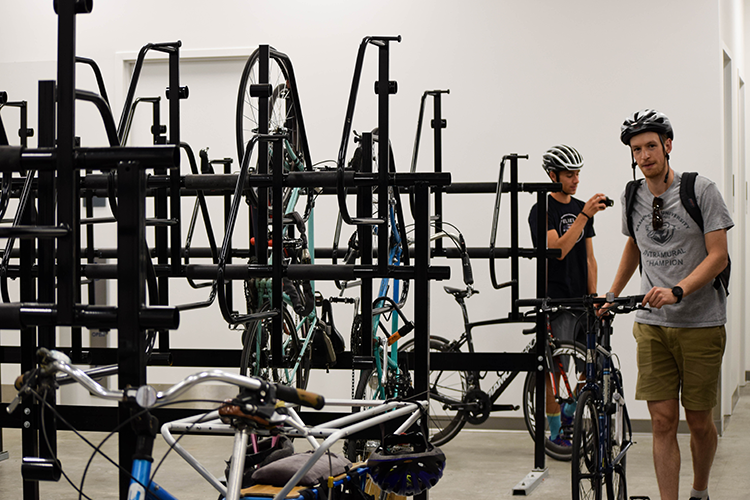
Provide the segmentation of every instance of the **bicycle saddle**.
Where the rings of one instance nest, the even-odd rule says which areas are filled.
[[[453,295],[454,297],[461,298],[466,298],[469,294],[469,290],[467,289],[463,289],[455,288],[447,286],[444,286],[444,291],[449,294]],[[476,291],[473,293],[477,293]]]

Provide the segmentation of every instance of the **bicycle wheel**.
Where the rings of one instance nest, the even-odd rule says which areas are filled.
[[[613,401],[615,405],[615,411],[612,415],[610,429],[610,462],[614,463],[621,451],[631,439],[631,432],[629,419],[624,401],[621,373],[616,369],[612,369],[612,389]],[[623,456],[620,462],[614,465],[613,474],[611,484],[606,485],[609,500],[627,500],[626,465],[626,456]]]
[[[457,371],[431,371],[429,384],[430,396],[429,423],[430,434],[429,439],[434,446],[441,446],[454,438],[465,425],[467,416],[465,412],[457,409],[458,404],[466,401],[467,394],[473,389],[472,381],[479,379],[469,372]],[[430,336],[430,352],[449,352],[453,350],[448,340],[435,336]],[[403,344],[400,348],[403,352],[412,352],[414,348],[414,340],[412,339]]]
[[[269,106],[268,115],[264,119],[268,124],[268,133],[272,134],[283,133],[289,133],[289,141],[295,153],[301,151],[299,129],[295,114],[296,107],[292,95],[287,68],[283,63],[272,56],[269,61],[269,76],[268,80],[272,89],[272,94],[269,98]],[[251,137],[259,133],[261,119],[258,107],[258,98],[251,96],[251,86],[256,85],[260,82],[259,51],[257,48],[248,59],[244,68],[240,83],[236,111],[236,138],[239,161],[243,158],[246,146]]]
[[[240,373],[260,377],[266,380],[306,389],[309,378],[311,359],[310,346],[301,354],[304,340],[307,335],[308,329],[306,321],[295,321],[295,316],[291,314],[287,307],[283,307],[282,344],[284,358],[281,363],[274,363],[271,352],[271,343],[272,319],[250,321],[247,325],[243,337],[243,344]],[[265,311],[270,308],[267,302],[259,311]]]
[[[260,113],[258,98],[251,95],[251,87],[260,82],[259,52],[257,48],[248,59],[242,74],[238,95],[236,115],[236,136],[238,159],[242,161],[248,141],[260,132],[261,122],[267,122],[269,134],[287,135],[284,144],[284,170],[304,170],[304,159],[302,153],[299,124],[296,118],[296,106],[290,86],[289,73],[283,62],[272,55],[269,61],[269,81],[272,91],[269,97],[268,116],[262,117]],[[294,209],[289,206],[291,200],[297,201],[294,188],[284,187],[282,205],[285,214]],[[257,143],[256,148],[263,147],[268,148],[268,173],[272,171],[272,163],[273,143]],[[250,160],[251,171],[258,172],[260,168],[257,152]],[[257,206],[257,189],[249,189],[248,194],[251,204]],[[272,202],[269,192],[269,210]],[[306,218],[308,208],[304,210]]]
[[[601,462],[599,450],[599,437],[598,414],[593,391],[585,391],[579,397],[574,420],[574,426],[572,448],[572,500],[601,500],[602,489],[601,477],[599,469]]]
[[[560,367],[559,397],[568,404],[576,404],[580,383],[583,378],[582,371],[586,361],[586,350],[581,344],[562,341],[556,341],[556,345],[551,352],[557,366]],[[525,379],[523,393],[523,408],[525,424],[532,438],[535,439],[536,372],[529,371]],[[556,460],[567,461],[571,460],[571,447],[557,445],[545,437],[545,453]],[[563,422],[560,432],[564,439],[570,440],[572,436],[572,421],[569,423]],[[545,428],[548,432],[548,423],[545,419]]]

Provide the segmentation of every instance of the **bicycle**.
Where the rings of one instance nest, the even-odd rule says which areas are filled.
[[[389,448],[389,440],[385,438],[383,450],[369,464],[355,464],[347,469],[342,462],[335,467],[328,459],[320,460],[337,441],[356,432],[400,418],[395,434],[397,443],[416,443],[420,439],[408,430],[423,417],[425,402],[392,401],[315,426],[305,425],[293,406],[284,406],[280,401],[320,409],[327,403],[322,396],[260,379],[213,370],[193,374],[161,393],[148,386],[113,391],[102,386],[83,371],[71,366],[69,358],[62,353],[41,348],[38,352],[39,366],[19,377],[15,384],[19,394],[8,407],[9,414],[14,411],[23,397],[32,396],[71,429],[75,430],[46,399],[60,384],[76,381],[98,398],[132,404],[132,417],[118,427],[132,423],[136,431],[138,444],[129,470],[108,459],[130,478],[128,499],[176,499],[153,480],[159,465],[152,469],[152,454],[158,423],[150,410],[170,404],[195,385],[207,381],[227,383],[241,388],[238,396],[221,404],[219,409],[166,423],[160,429],[168,444],[227,500],[268,498],[268,491],[275,498],[322,498],[335,487],[340,491],[345,486],[362,489],[368,473],[383,491],[422,491],[435,485],[442,475],[446,457],[437,448],[421,451],[420,446],[402,446],[401,453]],[[288,456],[273,463],[272,474],[284,474],[273,486],[241,488],[248,449],[258,452],[256,447],[248,448],[249,438],[279,436],[304,438],[312,445],[314,453]],[[234,435],[234,441],[225,484],[213,475],[181,446],[172,433],[189,434]],[[82,496],[86,470],[79,488],[65,475],[58,457],[46,460],[27,456],[24,460],[26,473],[41,472],[33,480],[47,479],[58,480],[61,473]],[[328,483],[294,489],[320,461]],[[407,475],[416,473],[411,463],[418,460],[420,469],[429,462],[430,473],[407,485]],[[374,403],[334,400],[326,404],[346,406]],[[292,459],[299,465],[293,469],[284,469],[281,461]],[[42,435],[47,438],[42,417]],[[99,444],[93,452],[102,454]],[[265,490],[266,495],[259,494],[258,489]],[[304,489],[312,492],[301,496]]]
[[[431,442],[439,447],[455,437],[466,424],[478,425],[486,421],[492,411],[515,411],[520,408],[516,405],[500,405],[494,404],[520,373],[516,371],[497,372],[497,379],[489,390],[482,389],[482,381],[488,374],[476,371],[431,371],[429,388],[431,404],[430,413]],[[448,237],[458,249],[461,257],[465,289],[443,286],[445,292],[452,296],[461,309],[464,328],[458,338],[453,340],[434,335],[430,336],[430,351],[446,353],[475,352],[473,330],[478,327],[497,324],[499,320],[487,320],[471,322],[465,300],[480,292],[474,288],[470,261],[463,236],[451,223],[443,222],[441,224],[455,228],[457,235],[443,231],[435,235],[433,239]],[[545,362],[557,404],[575,404],[582,377],[581,372],[585,363],[585,349],[580,343],[557,340],[548,327],[548,341]],[[536,372],[528,372],[525,378],[523,390],[523,409],[525,425],[533,439],[535,435],[535,408]],[[548,439],[544,443],[547,455],[559,460],[570,460],[570,448],[556,445]],[[534,337],[522,352],[531,352],[535,347],[536,341]],[[413,341],[404,343],[403,351],[413,351]],[[523,330],[525,334],[532,334],[535,328]],[[557,382],[556,373],[560,375],[560,383]]]
[[[612,358],[617,356],[611,349],[610,338],[613,330],[612,323],[616,314],[628,313],[638,309],[646,309],[641,305],[644,295],[616,297],[608,293],[606,297],[589,296],[577,299],[543,299],[519,301],[519,306],[533,305],[543,311],[553,307],[584,307],[588,315],[599,317],[587,331],[586,381],[579,394],[573,426],[572,461],[572,498],[576,500],[583,499],[601,500],[604,485],[608,500],[627,500],[626,463],[626,453],[633,444],[631,424],[624,396],[622,376],[620,370],[612,364]]]

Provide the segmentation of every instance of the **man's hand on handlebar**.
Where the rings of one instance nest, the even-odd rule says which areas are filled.
[[[672,292],[672,288],[660,287],[653,287],[644,297],[642,304],[644,306],[647,304],[652,307],[659,309],[665,305],[675,304],[677,301],[677,297]]]

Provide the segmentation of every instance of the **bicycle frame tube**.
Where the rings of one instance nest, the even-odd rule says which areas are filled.
[[[596,382],[596,368],[597,350],[596,332],[592,330],[587,333],[586,367],[586,382],[584,390],[593,390],[598,396],[599,392],[599,388]]]
[[[128,492],[128,500],[144,500],[148,499],[165,500],[178,500],[164,489],[150,479],[152,463],[150,460],[142,459],[134,459],[131,470],[131,480]],[[149,487],[147,493],[145,486]]]

